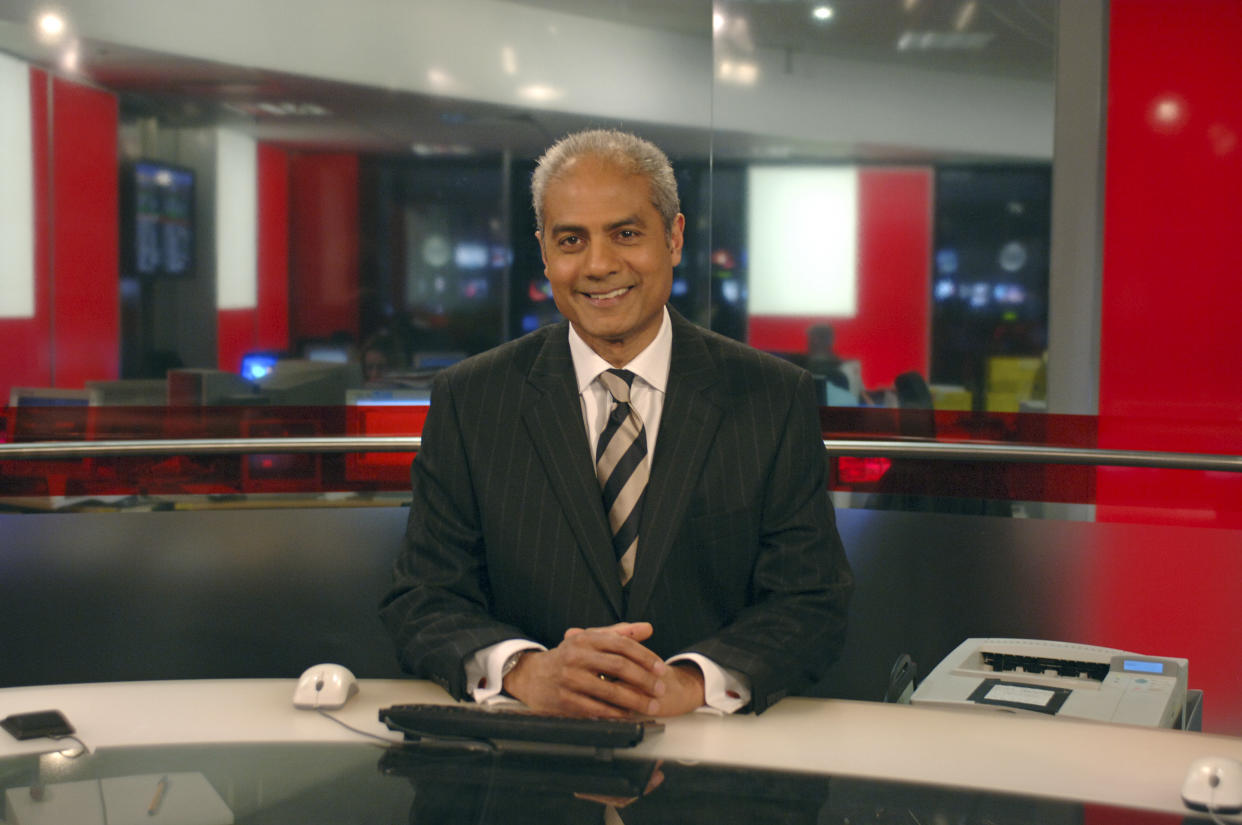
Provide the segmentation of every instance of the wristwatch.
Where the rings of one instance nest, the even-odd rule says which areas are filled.
[[[503,690],[503,680],[517,665],[521,658],[526,654],[531,652],[534,648],[525,648],[512,653],[504,662],[501,669],[500,677]]]

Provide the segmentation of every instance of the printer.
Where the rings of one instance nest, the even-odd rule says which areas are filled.
[[[911,704],[998,711],[1157,727],[1174,727],[1180,723],[1187,698],[1187,659],[1147,656],[1110,648],[1054,641],[1001,638],[969,638],[943,659],[913,692]]]

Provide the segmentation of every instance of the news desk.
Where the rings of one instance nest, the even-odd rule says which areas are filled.
[[[634,748],[611,755],[573,754],[585,769],[611,757],[621,768],[641,761],[658,766],[665,780],[644,799],[618,811],[625,823],[654,821],[909,822],[1127,822],[1134,811],[1165,813],[1143,822],[1178,822],[1188,813],[1180,801],[1181,784],[1191,760],[1208,754],[1242,760],[1242,739],[1198,733],[833,699],[786,698],[761,716],[695,714],[668,720],[665,728]],[[401,737],[378,722],[378,710],[395,704],[452,700],[435,684],[411,680],[361,680],[358,693],[334,717],[385,742],[370,739],[312,711],[293,708],[291,679],[108,683],[0,689],[0,715],[50,709],[63,711],[90,752],[76,756],[74,741],[17,740],[0,731],[0,779],[7,825],[53,822],[206,825],[212,822],[356,822],[455,821],[417,808],[437,795],[481,800],[492,810],[469,821],[554,821],[508,796],[540,785],[528,762],[507,773],[495,758],[401,748]],[[575,799],[561,762],[559,779],[543,790],[578,805],[573,822],[605,809],[596,798]],[[68,820],[48,806],[77,792],[85,798],[87,807]],[[162,804],[146,815],[161,780],[168,782]],[[659,802],[686,805],[680,814],[660,813]],[[600,789],[584,778],[582,794]],[[180,810],[191,794],[193,816]]]

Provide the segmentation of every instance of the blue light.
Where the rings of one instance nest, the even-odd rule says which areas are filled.
[[[1135,660],[1123,660],[1123,670],[1129,672],[1137,672],[1157,674],[1163,674],[1164,670],[1164,664],[1160,662],[1156,662]]]
[[[951,248],[946,248],[937,252],[936,257],[936,265],[937,269],[941,274],[950,275],[956,273],[959,267],[959,259],[957,251]]]
[[[247,380],[256,381],[265,377],[271,372],[278,359],[276,355],[247,355],[243,357],[241,369],[241,376]]]

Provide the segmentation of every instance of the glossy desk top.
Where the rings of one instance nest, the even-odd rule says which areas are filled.
[[[787,698],[762,715],[719,716],[696,714],[668,720],[663,733],[652,735],[626,756],[850,778],[885,780],[1082,802],[1172,813],[1187,813],[1180,800],[1180,788],[1190,761],[1210,754],[1242,760],[1242,739],[1189,732],[1097,724],[985,712],[957,711],[841,700]],[[291,703],[294,679],[109,683],[0,689],[2,715],[55,708],[63,712],[90,749],[177,745],[364,743],[368,740],[311,711],[296,710]],[[401,739],[378,721],[377,710],[394,704],[452,701],[437,685],[413,680],[361,680],[359,693],[333,715],[349,725],[396,743]],[[62,746],[43,739],[20,742],[0,734],[0,758],[51,751]]]

